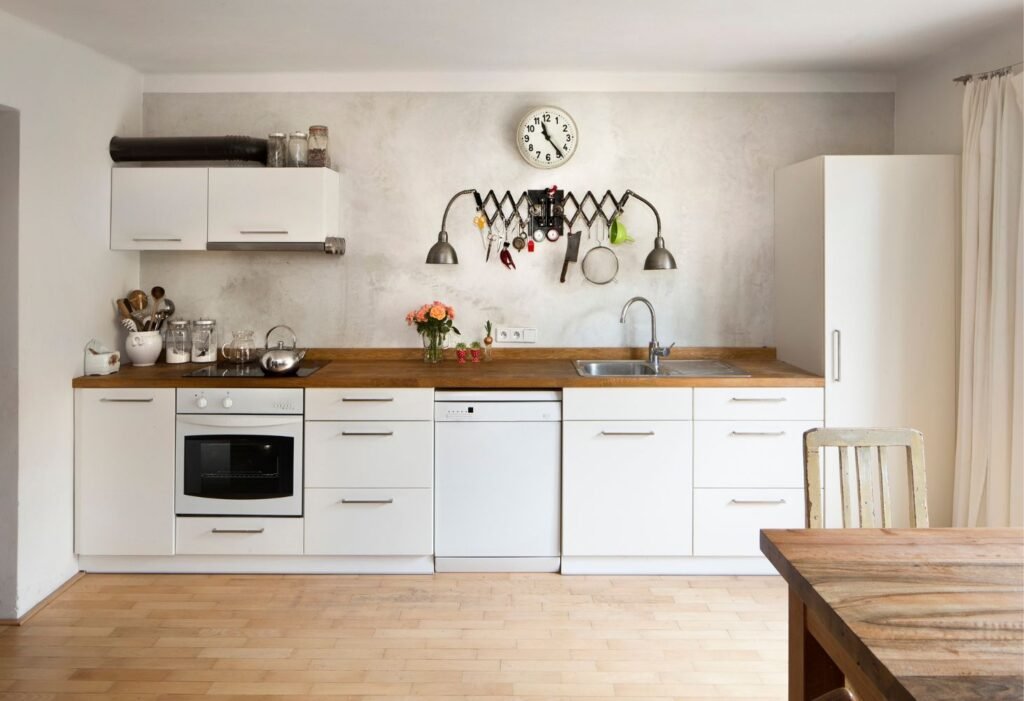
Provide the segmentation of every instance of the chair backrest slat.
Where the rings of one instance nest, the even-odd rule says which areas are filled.
[[[919,431],[908,429],[863,429],[829,428],[810,430],[804,434],[804,446],[807,517],[806,522],[809,528],[824,527],[824,501],[821,450],[827,447],[838,447],[843,527],[892,527],[893,522],[889,470],[885,449],[891,447],[905,447],[911,497],[911,527],[928,527],[927,495],[923,437]],[[878,490],[875,489],[875,475],[878,475]],[[850,455],[851,449],[854,454],[853,461]]]

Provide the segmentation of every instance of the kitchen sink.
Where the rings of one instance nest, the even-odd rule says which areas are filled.
[[[749,377],[750,374],[730,364],[718,360],[702,359],[692,360],[662,360],[658,371],[648,362],[640,360],[614,360],[604,361],[582,360],[573,361],[579,375],[585,377],[635,377],[639,376],[654,377]]]

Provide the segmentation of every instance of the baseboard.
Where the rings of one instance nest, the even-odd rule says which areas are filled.
[[[440,573],[505,573],[516,572],[557,573],[560,569],[560,559],[557,555],[549,557],[435,557],[435,572]]]
[[[73,575],[56,589],[19,618],[13,619],[0,619],[0,626],[20,626],[24,624],[47,606],[85,574],[84,572],[78,572]]]
[[[694,556],[684,557],[660,557],[646,556],[620,557],[562,556],[561,571],[562,575],[777,575],[777,571],[765,557],[709,557]]]
[[[188,555],[162,556],[91,556],[79,555],[79,565],[85,572],[100,573],[188,573],[223,574],[434,574],[434,558],[430,556],[269,556],[262,555],[240,556]]]

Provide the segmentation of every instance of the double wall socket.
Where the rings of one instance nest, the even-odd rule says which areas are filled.
[[[495,339],[498,343],[537,343],[537,329],[529,327],[499,327],[496,332]]]

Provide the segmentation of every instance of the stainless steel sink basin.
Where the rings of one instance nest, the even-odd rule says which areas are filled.
[[[658,373],[647,361],[635,360],[611,360],[607,361],[579,360],[573,362],[580,377],[633,377],[637,376],[658,377],[749,377],[750,374],[730,364],[718,360],[702,359],[693,360],[661,360]]]

